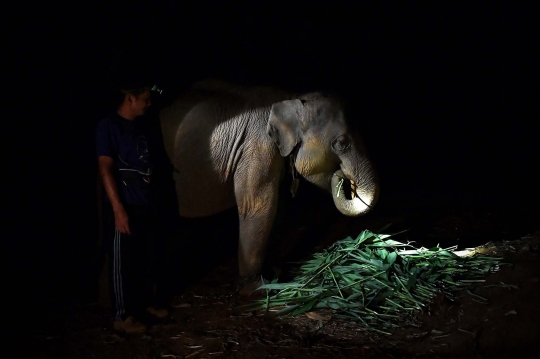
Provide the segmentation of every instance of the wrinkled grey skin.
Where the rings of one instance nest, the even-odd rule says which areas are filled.
[[[160,117],[166,150],[175,170],[174,177],[178,199],[180,215],[184,217],[200,217],[212,215],[236,206],[239,214],[239,273],[241,278],[255,278],[260,274],[277,208],[280,183],[290,173],[288,156],[296,154],[295,166],[299,174],[308,181],[332,193],[337,209],[347,216],[359,216],[369,211],[378,199],[379,187],[374,169],[366,155],[360,137],[349,129],[338,101],[313,93],[299,97],[271,88],[245,88],[214,81],[206,81],[197,84],[185,95],[160,112]],[[241,294],[250,294],[257,286],[257,281],[251,280],[240,290]],[[341,177],[348,179],[340,184]]]

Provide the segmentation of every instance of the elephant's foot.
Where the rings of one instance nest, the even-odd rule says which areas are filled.
[[[255,299],[259,297],[262,297],[267,293],[263,290],[256,290],[261,286],[270,282],[265,279],[259,275],[254,276],[246,277],[240,277],[238,281],[238,292],[241,297],[248,297],[251,299]]]
[[[238,282],[236,295],[233,303],[232,310],[232,315],[244,315],[248,312],[252,311],[250,304],[253,304],[253,301],[259,300],[265,298],[266,294],[266,290],[262,289],[258,290],[257,289],[264,284],[268,283],[270,281],[265,280],[262,276],[258,275],[259,276],[246,277],[242,277],[238,278]]]

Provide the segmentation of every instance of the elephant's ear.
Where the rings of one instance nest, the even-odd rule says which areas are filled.
[[[293,150],[296,145],[300,140],[300,128],[301,124],[300,120],[303,109],[303,105],[301,101],[297,99],[293,100],[288,100],[273,104],[271,110],[267,128],[267,133],[279,148],[280,154],[284,157],[288,156]]]

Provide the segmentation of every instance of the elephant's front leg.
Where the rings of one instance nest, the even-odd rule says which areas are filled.
[[[249,187],[237,188],[236,194],[239,216],[239,247],[238,256],[240,281],[241,285],[240,290],[240,295],[251,295],[262,283],[261,274],[263,263],[265,259],[269,240],[277,209],[278,193],[278,189],[279,183],[271,182],[252,184],[251,188],[248,183],[254,180],[250,179],[245,183]]]

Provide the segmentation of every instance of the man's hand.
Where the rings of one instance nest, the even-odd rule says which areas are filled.
[[[125,234],[131,235],[129,224],[129,218],[126,212],[123,207],[122,207],[114,211],[115,223],[115,225],[117,229],[120,233]]]
[[[119,232],[123,234],[131,234],[129,224],[129,219],[124,207],[120,199],[119,191],[114,180],[113,172],[114,164],[113,158],[106,156],[99,156],[98,158],[99,172],[102,179],[104,188],[110,200],[114,213],[115,221],[115,225]]]

